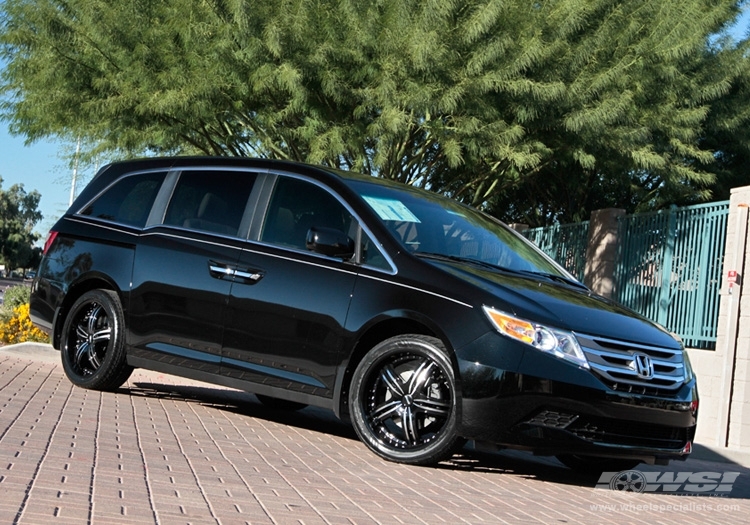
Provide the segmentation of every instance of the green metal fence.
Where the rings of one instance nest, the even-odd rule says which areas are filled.
[[[729,201],[720,202],[620,217],[618,235],[620,242],[614,277],[615,283],[614,299],[650,319],[654,320],[680,336],[687,347],[709,349],[715,349],[721,279],[729,205]],[[557,225],[526,230],[523,234],[583,282],[589,222],[579,224]]]
[[[522,234],[536,244],[539,248],[556,261],[580,281],[583,282],[588,238],[589,221],[576,224],[556,225],[525,230]]]
[[[615,290],[614,299],[662,325],[681,336],[687,348],[715,348],[721,278],[729,201],[720,202],[621,217],[619,221],[619,246],[618,261],[615,272]]]

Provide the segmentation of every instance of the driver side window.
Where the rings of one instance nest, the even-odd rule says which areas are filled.
[[[322,188],[309,182],[294,178],[281,176],[278,180],[265,219],[260,241],[307,251],[306,240],[308,231],[312,227],[336,229],[351,237],[351,230],[354,226],[354,219],[345,207],[332,195]]]

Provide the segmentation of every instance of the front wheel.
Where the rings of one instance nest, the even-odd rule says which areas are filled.
[[[92,290],[82,295],[73,305],[63,327],[61,353],[63,368],[70,381],[79,387],[96,390],[115,390],[125,382],[134,369],[126,363],[126,355],[124,339],[124,316],[119,297],[114,292],[107,290]]]
[[[375,346],[362,360],[353,374],[349,397],[353,425],[360,439],[375,453],[390,461],[419,465],[434,464],[450,457],[461,442],[456,433],[457,415],[454,373],[444,345],[438,338],[415,334],[393,337]]]

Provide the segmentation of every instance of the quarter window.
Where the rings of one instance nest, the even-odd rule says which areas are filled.
[[[391,266],[387,261],[383,253],[371,239],[368,235],[363,232],[362,237],[362,264],[365,265],[385,270],[391,270]]]
[[[83,215],[120,223],[141,228],[145,226],[149,214],[159,189],[165,177],[166,172],[157,172],[127,176],[113,185],[79,213]]]

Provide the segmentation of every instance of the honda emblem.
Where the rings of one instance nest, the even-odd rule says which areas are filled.
[[[647,379],[651,379],[654,375],[654,367],[652,359],[647,354],[637,353],[633,355],[634,360],[635,370],[637,374],[640,378]]]

